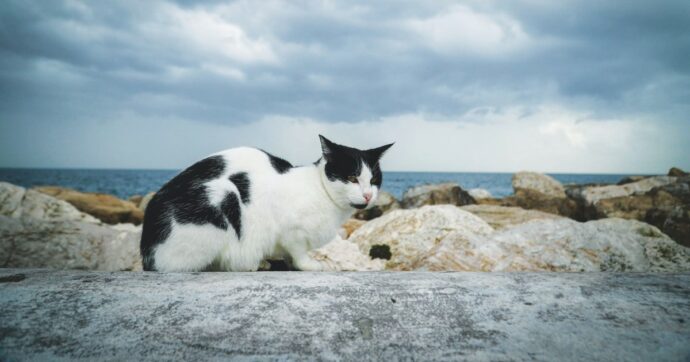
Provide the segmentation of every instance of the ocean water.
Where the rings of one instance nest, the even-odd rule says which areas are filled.
[[[0,180],[25,187],[52,185],[66,187],[87,192],[96,192],[112,194],[124,199],[134,195],[143,195],[151,191],[156,191],[166,182],[177,174],[180,170],[124,170],[102,169],[6,169],[0,168]],[[383,189],[400,198],[405,190],[416,185],[446,182],[454,182],[460,184],[464,189],[483,188],[489,191],[493,196],[500,197],[510,195],[512,191],[511,181],[512,173],[449,173],[427,172],[384,172],[383,181]],[[581,184],[588,183],[615,183],[627,175],[617,174],[549,174],[564,184],[571,183]]]

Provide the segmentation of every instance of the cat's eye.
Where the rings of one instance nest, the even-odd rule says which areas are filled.
[[[376,177],[372,178],[370,182],[371,184],[375,184],[378,183],[378,179],[379,178]]]
[[[358,180],[356,176],[350,176],[347,178],[349,182],[356,183],[358,183]]]

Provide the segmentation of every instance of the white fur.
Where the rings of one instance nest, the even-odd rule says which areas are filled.
[[[160,271],[196,271],[205,269],[212,264],[222,270],[237,271],[255,271],[264,258],[290,256],[295,266],[302,270],[322,270],[322,265],[307,254],[309,250],[322,246],[334,238],[341,225],[354,211],[350,204],[366,204],[363,194],[369,191],[372,195],[368,206],[374,205],[379,189],[370,184],[371,172],[365,164],[356,184],[328,180],[324,171],[325,161],[312,165],[294,168],[283,174],[278,174],[271,165],[268,156],[260,150],[245,147],[227,150],[216,154],[226,158],[226,170],[219,178],[206,183],[208,199],[212,205],[219,205],[228,193],[239,193],[236,187],[228,179],[229,175],[240,172],[248,172],[250,183],[250,203],[241,205],[241,237],[239,241],[232,226],[225,231],[208,224],[202,225],[173,223],[172,230],[167,240],[157,246],[154,252],[156,269]]]

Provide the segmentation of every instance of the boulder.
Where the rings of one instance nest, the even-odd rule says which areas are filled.
[[[91,215],[108,224],[127,223],[140,224],[143,220],[144,212],[131,202],[123,200],[111,195],[96,193],[84,193],[65,188],[57,187],[40,187],[35,189],[43,193],[68,202],[81,211]]]
[[[480,235],[485,235],[493,232],[493,228],[479,217],[452,205],[435,205],[407,210],[396,210],[368,222],[359,228],[350,236],[349,240],[357,245],[365,255],[377,254],[382,255],[388,254],[390,259],[386,261],[386,269],[395,270],[411,270],[418,259],[424,255],[449,233]]]
[[[453,232],[448,234],[413,265],[412,269],[435,271],[532,271],[587,272],[607,271],[622,272],[671,272],[690,271],[690,249],[680,246],[653,226],[639,221],[613,218],[579,223],[568,218],[536,220],[498,231],[490,235],[481,235]]]
[[[349,238],[351,234],[359,228],[366,223],[366,221],[352,218],[348,220],[343,224],[339,233],[340,236],[345,239]]]
[[[587,187],[580,189],[569,194],[572,198],[579,199],[586,206],[594,205],[601,200],[618,197],[629,196],[635,194],[642,194],[652,189],[652,188],[671,184],[677,181],[677,177],[661,176],[654,176],[645,178],[641,180],[621,185],[614,185]]]
[[[417,208],[427,205],[432,205],[447,204],[460,206],[477,203],[473,197],[466,191],[461,188],[458,184],[452,183],[437,184],[423,185],[410,188],[404,192],[402,202],[402,207],[406,209]]]
[[[45,221],[79,221],[93,223],[100,223],[100,221],[91,216],[80,211],[69,203],[57,199],[36,191],[4,182],[0,182],[0,215],[16,218],[32,218]]]
[[[143,196],[141,195],[133,195],[128,198],[128,201],[133,203],[134,205],[138,207],[140,204],[143,198]]]
[[[385,260],[379,259],[372,259],[369,255],[365,255],[355,244],[338,236],[332,241],[322,247],[309,252],[310,256],[321,263],[327,271],[372,271],[383,270],[385,265]]]
[[[488,190],[480,188],[473,188],[468,191],[469,195],[473,198],[478,202],[483,199],[488,199],[492,198],[492,195]]]
[[[636,175],[634,176],[627,176],[620,180],[617,184],[618,185],[623,185],[635,182],[637,182],[649,177],[650,176],[642,176]],[[605,186],[603,185],[598,185],[601,186]]]
[[[549,176],[544,174],[533,172],[524,172],[519,172],[513,175],[512,180],[512,185],[515,193],[522,191],[527,191],[531,193],[537,193],[549,198],[564,198],[566,197],[564,188],[560,182]]]
[[[356,219],[365,220],[370,220],[377,217],[381,216],[387,212],[401,208],[400,202],[391,194],[383,191],[380,191],[377,198],[375,202],[375,206],[369,209],[359,210],[352,216]]]
[[[564,186],[548,175],[532,172],[519,172],[513,175],[512,183],[515,195],[504,198],[501,203],[502,206],[515,206],[527,209],[532,209],[573,218],[577,218],[579,211],[577,203],[567,197]]]
[[[145,212],[147,206],[151,200],[155,195],[155,192],[150,192],[143,196],[143,197],[141,201],[138,205],[139,209],[143,212]]]
[[[105,225],[73,220],[47,220],[28,217],[14,218],[0,215],[0,241],[1,267],[75,269],[104,270],[114,271],[121,270],[141,270],[139,251],[140,231],[119,230]]]
[[[690,175],[690,174],[686,172],[681,169],[676,167],[673,167],[669,170],[668,175],[668,176],[677,177],[681,177]]]
[[[559,219],[563,217],[556,215],[536,210],[528,210],[517,207],[510,207],[482,204],[484,205],[469,205],[460,207],[461,209],[469,212],[479,217],[495,229],[499,230],[512,226],[524,223],[532,220],[547,219]]]

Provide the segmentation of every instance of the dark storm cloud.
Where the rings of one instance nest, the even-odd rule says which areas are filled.
[[[95,114],[116,113],[125,108],[131,112],[224,122],[252,121],[267,115],[305,116],[325,120],[358,121],[411,112],[426,112],[447,115],[462,113],[476,107],[538,104],[545,101],[607,103],[595,109],[612,113],[625,113],[677,107],[682,99],[655,97],[656,93],[687,93],[690,71],[690,9],[688,2],[564,3],[448,3],[436,8],[380,3],[379,7],[336,5],[269,3],[180,2],[176,3],[140,2],[101,3],[5,1],[1,14],[2,74],[2,107],[5,118],[92,118]],[[409,24],[452,13],[458,9],[489,20],[507,18],[524,33],[525,41],[516,49],[503,51],[500,47],[513,45],[479,37],[475,40],[499,49],[475,52],[462,42],[445,44],[448,51],[427,46],[433,41],[410,30]],[[168,34],[187,12],[211,15],[190,20],[190,26],[181,30],[199,32],[193,36],[205,37],[203,31],[219,31],[216,27],[194,29],[213,17],[238,28],[248,48],[261,43],[268,54],[235,57],[212,49],[186,48],[195,38],[178,40],[179,33]],[[472,29],[447,23],[473,20],[460,17],[444,23],[447,38],[468,36],[451,32]],[[657,103],[641,105],[625,97],[636,92],[657,99]],[[220,76],[213,64],[236,71],[236,79]],[[86,100],[76,109],[69,104],[74,97]],[[223,48],[223,39],[208,46]],[[510,29],[501,37],[513,36]]]
[[[52,122],[62,122],[78,135],[80,126],[120,118],[148,120],[173,118],[193,122],[230,125],[246,124],[268,117],[306,117],[322,122],[361,122],[408,114],[423,114],[433,118],[478,120],[498,110],[517,108],[527,118],[543,105],[554,105],[602,119],[641,119],[654,123],[672,123],[687,130],[690,89],[690,1],[569,2],[517,1],[420,2],[416,3],[384,2],[354,4],[350,2],[194,1],[134,1],[104,2],[7,0],[0,5],[0,130],[10,142],[8,134],[28,134]],[[6,155],[19,152],[6,146],[1,149]]]

